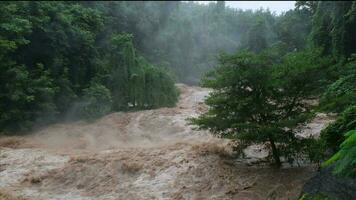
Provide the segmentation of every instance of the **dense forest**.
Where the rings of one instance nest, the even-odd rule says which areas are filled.
[[[230,53],[240,49],[246,49],[256,52],[268,47],[274,48],[276,52],[286,52],[304,48],[307,35],[311,29],[310,12],[305,9],[292,10],[278,16],[267,10],[245,11],[225,7],[224,2],[213,3],[202,5],[190,2],[84,2],[7,2],[1,4],[0,28],[1,48],[1,72],[0,127],[4,130],[26,130],[35,124],[39,125],[61,120],[84,118],[95,118],[112,111],[153,108],[174,105],[178,95],[173,82],[182,82],[190,84],[197,84],[202,75],[216,64],[218,53],[225,52]]]
[[[285,21],[291,17],[290,23],[298,22],[306,34],[311,25],[302,25],[309,13],[299,11],[286,13],[284,17],[276,17],[268,11],[244,11],[225,8],[223,2],[204,6],[193,3],[169,2],[7,2],[1,4],[1,61],[2,65],[1,82],[1,106],[0,128],[14,130],[27,129],[36,124],[50,123],[56,119],[91,118],[101,116],[111,111],[151,108],[174,105],[177,98],[177,92],[173,85],[174,80],[189,83],[197,83],[201,75],[215,63],[215,55],[222,50],[230,52],[240,48],[246,48],[257,51],[278,41],[278,35],[284,35],[280,40],[288,42],[290,48],[302,48],[304,38],[296,35],[286,36],[294,32]],[[275,26],[284,26],[282,31],[277,33]],[[137,8],[143,12],[136,12]]]
[[[103,115],[111,111],[123,111],[131,109],[143,109],[174,105],[178,95],[170,72],[164,66],[152,65],[142,54],[138,52],[134,44],[134,36],[130,33],[124,32],[112,23],[118,19],[98,9],[89,8],[84,2],[1,2],[0,30],[1,60],[0,89],[1,93],[0,102],[0,127],[4,130],[25,130],[33,126],[49,123],[60,119],[95,118]],[[109,11],[109,4],[104,7]]]
[[[176,77],[177,81],[192,84],[197,84],[204,73],[215,65],[217,60],[217,55],[222,52],[232,53],[240,49],[248,49],[257,52],[264,48],[282,43],[288,51],[304,48],[306,37],[311,28],[310,17],[310,13],[305,10],[292,10],[278,16],[268,10],[246,11],[226,7],[224,1],[214,2],[207,5],[202,5],[191,2],[168,2],[113,2],[105,4],[101,2],[91,2],[86,5],[92,8],[98,8],[112,19],[113,28],[125,32],[133,33],[135,44],[140,51],[152,62],[158,65],[166,66],[173,71]]]
[[[179,82],[207,87],[214,89],[205,102],[209,107],[208,111],[198,117],[189,119],[191,123],[220,137],[239,141],[239,148],[244,148],[252,144],[267,144],[270,153],[269,160],[277,166],[307,160],[325,167],[332,167],[335,174],[343,177],[356,178],[356,1],[296,1],[295,8],[278,15],[268,10],[243,10],[227,7],[223,1],[214,2],[204,5],[192,2],[171,1],[149,2],[115,2],[78,1],[58,2],[17,1],[0,3],[0,132],[9,134],[26,132],[34,128],[56,122],[85,119],[94,120],[111,112],[140,110],[175,106],[180,93],[174,84]],[[297,132],[320,112],[337,114],[336,120],[321,131],[320,138],[299,138]]]
[[[219,136],[238,140],[244,148],[252,144],[268,144],[271,162],[279,166],[284,162],[294,163],[307,158],[312,162],[321,163],[321,167],[332,167],[335,174],[344,177],[356,177],[356,114],[355,110],[356,96],[356,42],[354,37],[356,28],[356,2],[297,1],[295,10],[286,13],[278,17],[282,22],[280,28],[281,32],[278,44],[266,45],[261,38],[266,36],[262,31],[258,31],[256,35],[250,33],[249,37],[257,36],[253,43],[258,51],[251,47],[232,54],[221,54],[216,68],[206,74],[202,82],[203,86],[214,88],[214,92],[206,99],[206,104],[210,107],[209,111],[197,118],[192,118],[191,121],[202,129],[207,129]],[[332,112],[337,113],[337,119],[321,131],[321,138],[308,138],[298,137],[298,128],[312,119],[317,112]],[[338,197],[321,194],[304,194],[303,199],[339,199]],[[305,18],[301,23],[308,24],[308,29],[300,28],[297,23],[301,12]],[[301,36],[305,40],[292,40],[296,35]],[[310,103],[316,99],[319,103]],[[297,28],[292,30],[288,25]],[[289,19],[290,14],[296,15]]]

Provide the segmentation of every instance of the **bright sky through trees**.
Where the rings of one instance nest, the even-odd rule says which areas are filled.
[[[226,5],[233,8],[239,8],[245,10],[251,9],[254,10],[261,8],[261,7],[265,9],[269,8],[272,12],[277,12],[275,13],[279,14],[283,12],[294,8],[295,1],[225,1]],[[213,1],[196,1],[196,2],[204,4],[207,4]]]

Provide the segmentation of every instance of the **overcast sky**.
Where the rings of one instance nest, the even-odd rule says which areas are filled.
[[[232,7],[235,8],[239,8],[244,10],[249,9],[255,10],[261,8],[269,8],[271,12],[275,11],[278,15],[279,14],[283,12],[294,8],[295,1],[225,1],[226,6]],[[195,1],[197,2],[205,4],[207,4],[210,2],[208,1]]]

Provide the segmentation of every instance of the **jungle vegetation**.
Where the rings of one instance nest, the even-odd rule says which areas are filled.
[[[110,112],[147,109],[174,106],[179,95],[174,83],[198,84],[202,77],[201,85],[215,89],[206,101],[210,111],[191,121],[203,129],[208,129],[219,136],[237,140],[246,145],[260,143],[268,145],[273,163],[280,165],[285,161],[293,162],[302,155],[316,162],[327,161],[336,165],[336,173],[354,177],[356,155],[354,151],[356,79],[356,3],[351,1],[296,1],[295,8],[278,15],[268,10],[241,10],[227,7],[222,0],[203,5],[192,2],[131,2],[127,1],[115,2],[84,1],[76,2],[0,2],[0,130],[10,134],[50,123],[66,120],[87,119],[94,120]],[[322,131],[320,139],[297,137],[298,128],[312,119],[316,112],[334,112],[338,114],[337,120]],[[312,101],[319,101],[316,106]]]

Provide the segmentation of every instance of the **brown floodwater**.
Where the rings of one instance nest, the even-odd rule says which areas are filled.
[[[261,146],[252,146],[245,150],[248,159],[241,160],[233,159],[230,141],[213,137],[209,132],[193,130],[191,126],[187,125],[186,118],[196,116],[208,109],[202,102],[211,90],[208,89],[177,84],[181,91],[181,97],[176,107],[125,113],[112,113],[92,123],[80,122],[50,125],[27,136],[19,137],[6,137],[0,138],[0,196],[2,190],[13,196],[31,200],[64,199],[80,200],[143,199],[296,199],[303,185],[313,174],[315,170],[312,166],[299,167],[287,167],[280,169],[276,169],[265,164],[251,164],[247,161],[255,161],[263,158],[267,155]],[[307,126],[300,134],[316,133],[331,120],[326,116],[320,115]]]

